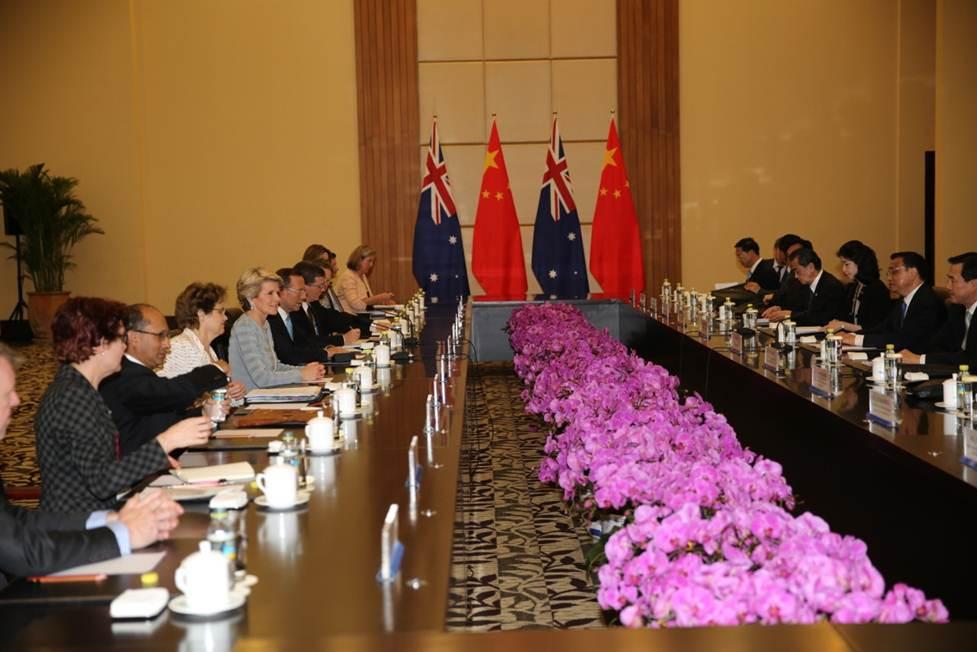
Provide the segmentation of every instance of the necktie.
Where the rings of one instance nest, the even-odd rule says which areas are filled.
[[[305,308],[305,313],[308,319],[312,326],[314,332],[317,337],[319,333],[317,326],[316,321],[311,313],[311,309],[308,307]]]
[[[900,324],[900,328],[904,322],[907,312],[908,308],[908,304],[903,300],[900,305],[901,311]]]
[[[808,309],[810,309],[813,303],[815,296],[815,292],[812,288],[809,293],[808,302]]]
[[[973,313],[966,310],[964,320],[965,325],[963,339],[961,345],[961,350],[966,351],[967,349],[967,343],[969,331],[972,321]]]
[[[286,315],[284,320],[288,334],[289,334],[290,339],[294,339],[293,328],[290,316]]]

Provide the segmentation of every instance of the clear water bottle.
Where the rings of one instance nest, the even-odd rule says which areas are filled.
[[[293,433],[287,430],[282,437],[282,448],[279,455],[283,463],[289,464],[298,469],[300,464],[298,444]]]
[[[229,573],[233,576],[238,563],[238,534],[236,513],[221,509],[210,511],[210,522],[207,533],[207,539],[212,550],[223,555],[228,562]]]
[[[957,390],[957,409],[965,418],[974,419],[974,384],[977,378],[969,373],[969,365],[964,364],[959,366],[959,373],[956,386]]]
[[[884,364],[886,383],[893,390],[897,389],[899,382],[899,377],[900,365],[902,356],[894,351],[894,344],[887,344],[885,353]]]

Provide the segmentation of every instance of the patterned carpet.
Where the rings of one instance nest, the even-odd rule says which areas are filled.
[[[456,519],[452,581],[446,625],[450,631],[489,631],[528,628],[587,628],[604,626],[596,599],[596,588],[584,566],[583,548],[592,541],[585,528],[576,526],[565,511],[560,490],[539,483],[537,473],[545,436],[536,429],[537,421],[524,413],[519,384],[509,364],[483,363],[470,367],[464,443],[462,453]]]
[[[36,458],[33,419],[45,390],[53,379],[58,365],[50,345],[31,344],[12,347],[20,358],[20,364],[17,374],[16,390],[22,403],[14,412],[5,438],[0,444],[0,476],[8,488],[39,485],[40,479]],[[32,501],[18,503],[32,506]]]
[[[529,628],[587,628],[603,626],[595,587],[584,566],[583,550],[592,540],[584,527],[575,525],[567,513],[558,488],[541,485],[536,476],[545,436],[537,430],[537,419],[524,414],[519,383],[508,363],[482,363],[470,367],[466,420],[459,481],[452,574],[446,629],[453,631],[490,631]],[[39,479],[34,442],[33,417],[46,387],[54,377],[57,365],[49,346],[29,345],[16,348],[22,359],[16,385],[22,404],[15,412],[5,440],[0,443],[0,472],[7,487],[38,485]],[[20,501],[23,506],[35,506],[31,501]]]

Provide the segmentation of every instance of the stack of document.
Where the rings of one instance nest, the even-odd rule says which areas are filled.
[[[249,403],[310,402],[318,398],[321,392],[321,387],[317,385],[303,385],[299,386],[278,387],[262,389],[255,389],[248,392],[245,400]]]
[[[188,468],[183,468],[171,471],[172,474],[187,484],[207,483],[222,483],[248,481],[254,478],[255,474],[253,467],[247,461],[227,464]]]

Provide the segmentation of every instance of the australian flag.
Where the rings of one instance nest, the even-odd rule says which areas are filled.
[[[437,124],[435,118],[426,159],[413,244],[413,273],[418,284],[425,292],[429,303],[453,303],[469,295],[469,290],[464,251],[456,206],[452,194],[446,166],[438,137]]]
[[[559,134],[557,118],[554,114],[552,125],[551,139],[546,158],[546,169],[543,178],[534,230],[532,261],[532,269],[542,289],[544,298],[559,299],[587,298],[589,287],[579,217],[573,197],[571,180],[562,141]]]

